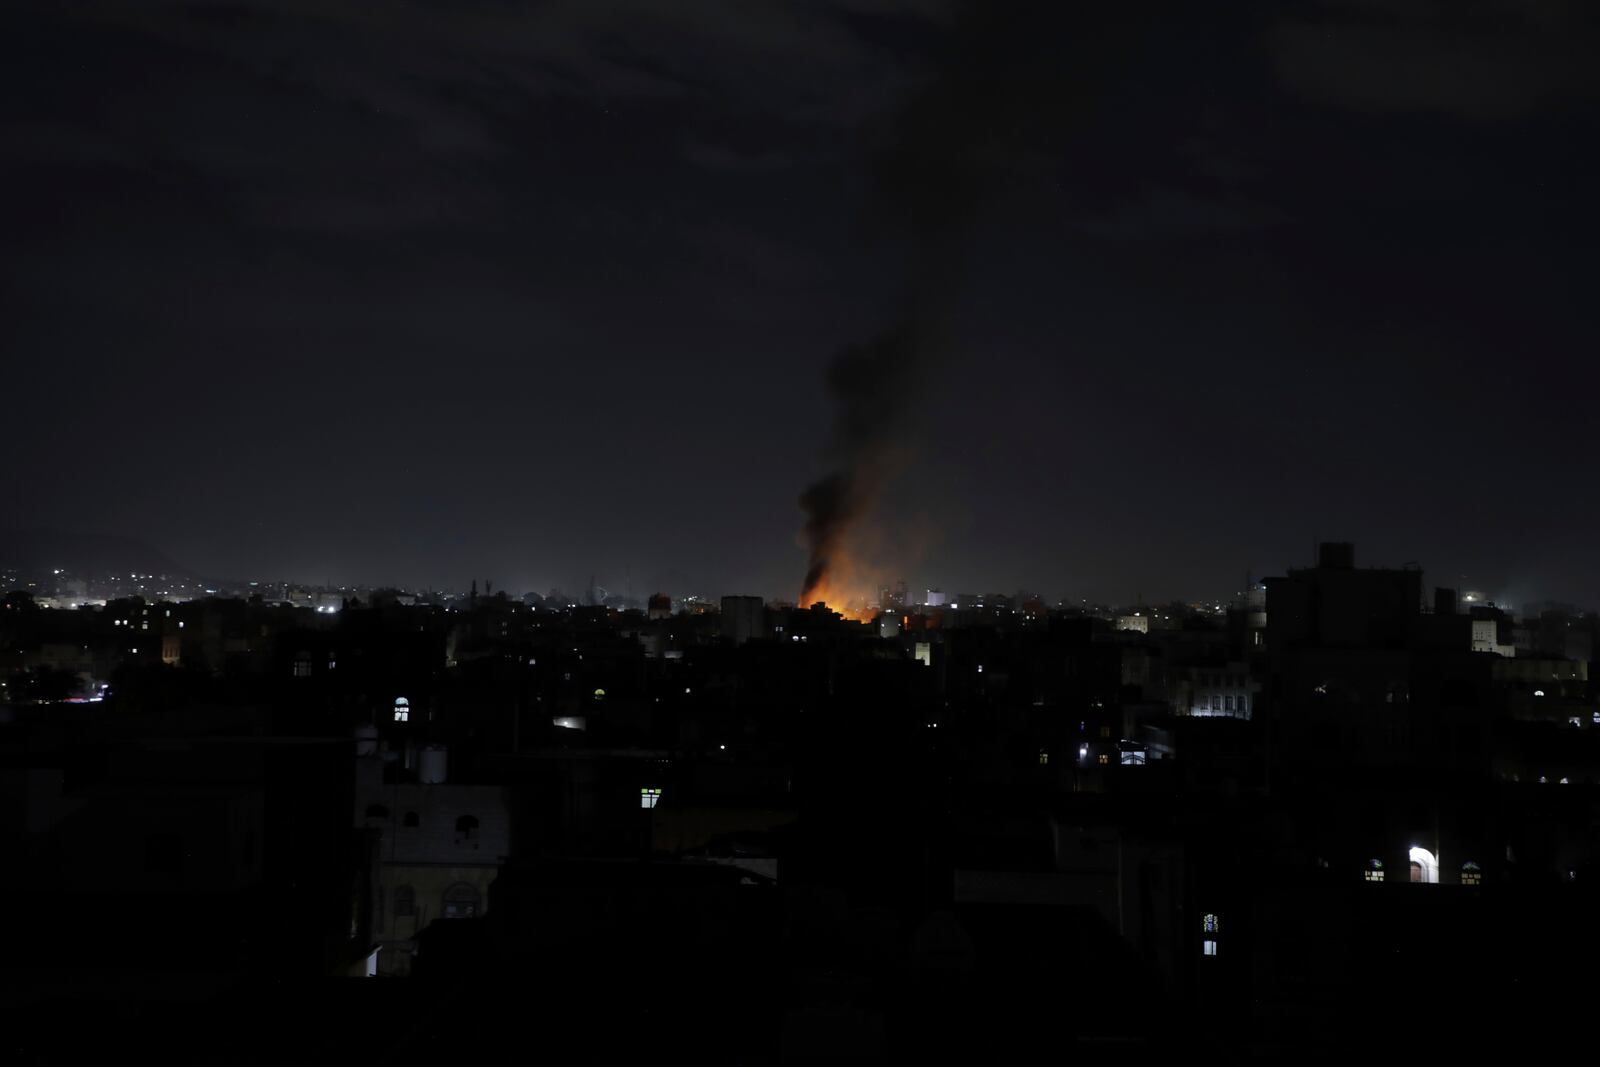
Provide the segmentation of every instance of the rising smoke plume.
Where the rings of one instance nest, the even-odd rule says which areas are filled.
[[[1032,146],[1019,134],[1042,118],[1048,123],[1059,117],[1058,105],[1076,94],[1062,92],[1076,75],[1066,45],[1051,38],[1046,8],[995,10],[1007,5],[974,4],[950,29],[950,50],[933,78],[902,109],[888,130],[885,147],[873,160],[874,193],[868,225],[903,241],[908,260],[900,311],[893,323],[865,343],[847,346],[829,362],[826,378],[834,416],[824,455],[829,470],[801,493],[802,540],[809,554],[800,603],[808,606],[826,588],[847,551],[852,532],[876,502],[892,472],[894,455],[904,442],[902,413],[908,406],[911,385],[948,357],[954,346],[952,315],[967,267],[974,218],[983,198]],[[1069,39],[1074,45],[1086,39],[1081,33]]]
[[[865,345],[847,347],[828,364],[827,389],[834,406],[834,424],[828,451],[836,466],[805,489],[799,501],[806,517],[802,533],[809,555],[801,604],[823,587],[845,547],[845,538],[876,498],[889,472],[890,449],[899,421],[892,416],[898,408],[897,391],[904,386],[904,370],[912,364],[917,350],[909,331],[903,328],[884,333]]]

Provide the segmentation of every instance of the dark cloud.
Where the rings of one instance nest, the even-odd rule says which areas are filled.
[[[742,151],[735,147],[693,139],[684,146],[684,157],[697,166],[710,170],[744,174],[753,174],[784,170],[804,163],[803,159],[792,154],[771,150]]]
[[[745,152],[694,137],[697,121],[745,114],[764,123],[846,126],[887,105],[913,75],[901,57],[868,44],[842,18],[854,10],[922,18],[919,6],[860,3],[836,9],[774,0],[737,5],[640,0],[624,3],[373,5],[338,0],[223,3],[36,5],[22,17],[81,57],[85,71],[40,71],[36,93],[79,75],[102,76],[121,66],[119,94],[74,105],[71,88],[57,113],[42,107],[6,155],[25,163],[48,144],[57,163],[118,161],[129,167],[183,169],[234,190],[236,202],[268,224],[364,228],[388,217],[399,228],[431,223],[455,225],[478,209],[462,202],[461,170],[538,151],[530,118],[550,99],[588,102],[594,123],[610,122],[619,112],[666,109],[697,164],[765,170],[777,156]],[[371,163],[350,176],[352,159]]]
[[[1600,76],[1593,59],[1598,43],[1593,5],[1562,0],[1324,0],[1302,14],[1282,20],[1271,32],[1271,46],[1279,75],[1295,90],[1339,106],[1378,112],[1428,112],[1485,120],[1510,118],[1576,96],[1592,96],[1600,86]]]

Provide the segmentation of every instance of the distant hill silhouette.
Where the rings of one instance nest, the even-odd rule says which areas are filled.
[[[32,570],[59,567],[81,574],[103,574],[151,573],[195,578],[193,573],[147,543],[134,538],[112,535],[35,528],[31,529],[0,529],[0,565]]]

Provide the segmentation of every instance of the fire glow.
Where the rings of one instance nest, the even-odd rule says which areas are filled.
[[[825,578],[821,583],[803,594],[801,604],[807,607],[820,604],[845,617],[860,622],[869,622],[879,614],[878,609],[873,606],[873,599],[866,590],[842,585],[830,578]]]

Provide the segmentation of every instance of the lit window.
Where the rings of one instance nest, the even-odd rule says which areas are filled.
[[[1367,870],[1365,872],[1365,880],[1372,882],[1380,882],[1384,881],[1384,871],[1382,862],[1373,858],[1369,863]]]
[[[1217,956],[1217,942],[1211,939],[1203,940],[1203,954],[1206,956]]]
[[[1464,863],[1461,870],[1460,881],[1462,885],[1480,885],[1482,880],[1481,867],[1475,862],[1469,861]]]
[[[311,664],[309,659],[299,658],[294,661],[293,668],[293,676],[297,678],[303,678],[311,676]]]
[[[394,705],[394,721],[399,722],[407,722],[409,719],[409,702],[408,698],[402,697],[396,699]]]
[[[1046,750],[1041,750],[1038,755],[1038,761],[1040,765],[1047,765],[1049,762],[1049,754]]]
[[[661,789],[657,788],[643,788],[641,791],[641,807],[645,809],[653,809],[657,804],[660,798],[661,793]]]
[[[1212,913],[1208,913],[1204,915],[1203,924],[1204,932],[1214,934],[1218,932],[1218,918],[1216,914]]]
[[[1107,765],[1110,761],[1110,757],[1108,753],[1101,753],[1097,758],[1098,764]]]
[[[458,883],[446,890],[443,900],[443,919],[474,918],[479,910],[480,896],[476,888],[464,883]]]
[[[1135,750],[1133,751],[1125,751],[1120,754],[1120,765],[1129,766],[1141,766],[1146,764],[1146,752]]]

